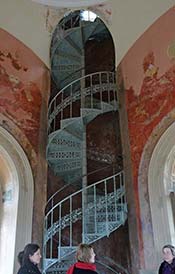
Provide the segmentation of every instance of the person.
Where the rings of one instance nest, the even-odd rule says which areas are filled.
[[[95,254],[92,246],[87,244],[82,243],[80,244],[79,245],[76,254],[76,256],[77,262],[71,266],[68,270],[66,274],[97,274],[96,270],[95,261]]]
[[[175,274],[175,247],[171,245],[167,245],[163,246],[162,250],[163,256],[163,260],[164,260],[161,264],[159,268],[159,274]]]
[[[32,243],[26,245],[23,251],[19,252],[18,257],[18,261],[21,266],[18,272],[18,274],[41,274],[41,273],[38,267],[39,264],[41,259],[40,247],[36,244]]]

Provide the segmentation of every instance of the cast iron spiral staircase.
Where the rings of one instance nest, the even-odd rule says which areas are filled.
[[[106,236],[125,223],[127,216],[127,211],[125,195],[124,179],[124,175],[122,171],[109,177],[89,185],[84,185],[83,180],[83,160],[86,148],[84,148],[85,139],[86,125],[98,116],[110,111],[117,111],[117,105],[115,75],[110,72],[98,72],[80,78],[68,85],[59,92],[51,102],[49,108],[49,134],[47,150],[47,159],[49,164],[56,174],[62,177],[67,184],[75,184],[78,180],[82,185],[81,189],[65,198],[61,202],[54,203],[55,196],[50,200],[51,208],[47,213],[45,217],[44,238],[44,271],[48,273],[56,271],[54,266],[57,266],[57,271],[64,271],[68,266],[76,249],[77,244],[80,242],[92,243]],[[57,249],[56,254],[53,254],[53,245],[57,244]]]
[[[49,106],[47,160],[49,165],[56,175],[62,178],[66,185],[78,186],[81,189],[60,200],[59,197],[59,192],[53,195],[48,202],[49,208],[46,212],[44,224],[43,273],[58,274],[65,272],[74,259],[77,244],[81,242],[89,243],[93,243],[98,240],[109,235],[125,223],[127,216],[127,211],[124,180],[124,173],[121,171],[101,180],[88,185],[86,168],[87,164],[86,131],[87,125],[98,116],[118,109],[115,74],[107,71],[97,72],[88,75],[84,75],[84,53],[83,51],[85,43],[89,38],[101,33],[106,34],[106,27],[98,19],[94,22],[83,22],[77,13],[72,23],[70,24],[71,17],[65,17],[59,26],[52,44],[51,64],[53,73],[52,76],[56,85],[60,90],[52,100]],[[117,273],[113,268],[113,273]]]

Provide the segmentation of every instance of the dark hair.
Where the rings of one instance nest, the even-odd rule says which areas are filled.
[[[22,252],[19,252],[17,257],[18,261],[18,262],[20,265],[21,267],[22,265],[23,258],[24,252],[25,251],[20,251]]]
[[[167,244],[168,245],[164,245],[162,249],[162,252],[165,248],[169,248],[170,249],[173,256],[175,256],[175,247],[173,245]]]
[[[18,261],[20,264],[22,266],[28,263],[29,262],[30,262],[29,256],[31,255],[32,257],[36,251],[40,248],[37,244],[29,243],[31,244],[28,244],[25,246],[23,251],[19,252],[18,257]]]

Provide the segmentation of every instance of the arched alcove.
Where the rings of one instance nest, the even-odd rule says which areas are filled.
[[[117,173],[123,169],[121,139],[120,135],[119,114],[117,102],[115,62],[115,52],[114,43],[110,32],[104,22],[95,14],[88,10],[76,10],[65,15],[57,25],[52,35],[50,52],[51,62],[51,95],[49,107],[49,121],[48,126],[49,140],[47,148],[47,159],[49,164],[48,173],[48,199],[54,194],[54,200],[58,199],[61,201],[78,190],[82,189]],[[43,256],[48,263],[51,258],[56,261],[59,255],[58,251],[65,247],[69,248],[69,244],[76,245],[81,241],[78,235],[82,235],[82,241],[85,241],[85,236],[90,226],[87,216],[83,216],[79,223],[75,221],[76,229],[72,228],[72,222],[70,221],[71,230],[69,234],[69,224],[66,231],[60,230],[60,234],[56,231],[49,241],[47,241],[44,248],[45,252]],[[96,249],[99,255],[101,250],[105,250],[105,256],[115,258],[117,264],[121,264],[122,258],[126,263],[126,268],[130,268],[130,257],[128,230],[128,225],[126,222],[120,230],[116,226],[116,230],[111,237],[96,243]],[[94,199],[97,204],[96,196],[87,192],[83,194],[83,203],[79,197],[77,203],[79,208],[85,208],[84,201],[86,204],[86,208],[90,200]],[[127,248],[123,255],[122,245],[125,241]],[[48,203],[47,211],[51,210],[49,207],[53,206],[52,203]],[[105,249],[107,240],[111,249]],[[51,272],[51,266],[47,266],[46,271]],[[115,243],[120,239],[120,243],[116,246]],[[59,266],[55,266],[55,270],[59,270]],[[63,209],[68,210],[68,204]],[[59,218],[58,214],[53,219]],[[93,243],[97,238],[93,238]],[[88,237],[86,241],[88,244]]]
[[[51,74],[51,94],[50,99],[52,99],[62,88],[81,77],[93,73],[101,71],[108,71],[115,72],[115,48],[112,35],[104,21],[96,14],[88,10],[81,9],[69,12],[64,15],[57,24],[52,34],[50,50]]]
[[[33,199],[33,178],[31,168],[26,155],[21,147],[12,135],[7,132],[4,128],[0,127],[0,176],[1,198],[0,230],[0,273],[7,273],[11,274],[16,273],[19,266],[16,258],[19,251],[23,249],[25,244],[31,241],[32,225]]]
[[[144,273],[157,273],[157,269],[162,259],[161,256],[161,252],[162,244],[166,244],[168,240],[170,243],[170,238],[167,232],[164,239],[161,232],[163,228],[167,227],[166,220],[167,216],[161,215],[160,218],[163,225],[159,221],[159,225],[156,229],[153,225],[153,221],[156,226],[156,219],[160,211],[158,207],[161,203],[161,199],[156,197],[154,201],[154,196],[159,195],[159,198],[162,194],[162,205],[164,205],[164,210],[167,211],[169,202],[170,201],[170,197],[165,190],[165,178],[167,178],[166,171],[167,164],[170,170],[171,169],[168,163],[170,155],[172,155],[174,148],[175,143],[174,138],[175,131],[174,116],[175,112],[173,110],[165,117],[153,131],[148,140],[144,148],[141,159],[140,163],[138,179],[139,200],[140,216],[140,225],[142,238],[143,258],[141,266],[141,269],[143,269]],[[156,244],[155,237],[161,237],[160,243]],[[169,211],[172,215],[172,210],[170,206],[170,211]],[[173,161],[170,162],[173,164]]]
[[[161,250],[163,245],[169,243],[173,243],[174,239],[174,226],[172,226],[172,208],[170,196],[166,189],[166,183],[169,177],[170,172],[168,170],[172,169],[172,161],[169,160],[175,155],[173,154],[175,143],[174,139],[175,129],[175,124],[173,118],[173,112],[171,112],[159,125],[152,133],[144,149],[141,160],[138,179],[139,185],[140,220],[141,221],[141,225],[143,241],[143,246],[144,264],[142,265],[142,269],[147,272],[152,273],[156,273],[161,260]]]
[[[173,123],[166,131],[161,137],[154,150],[152,156],[149,167],[148,178],[148,183],[150,202],[151,213],[153,229],[153,237],[155,246],[155,250],[157,257],[158,262],[161,258],[161,250],[163,245],[170,243],[174,244],[175,238],[175,233],[173,221],[172,209],[170,197],[166,187],[167,183],[167,167],[169,160],[173,156],[170,156],[174,150],[175,144],[174,135],[175,137],[175,123]]]

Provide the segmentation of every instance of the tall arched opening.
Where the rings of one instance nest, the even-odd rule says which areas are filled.
[[[53,32],[50,52],[51,60],[51,96],[49,105],[47,159],[49,165],[48,172],[48,195],[49,201],[46,208],[44,256],[46,273],[60,268],[60,261],[64,259],[69,263],[73,259],[76,246],[81,242],[94,243],[97,252],[103,266],[103,271],[108,272],[107,261],[113,260],[117,266],[121,266],[125,260],[124,268],[130,268],[130,253],[127,218],[125,194],[117,189],[124,183],[122,151],[120,131],[115,64],[115,51],[112,36],[104,22],[95,13],[85,10],[76,10],[64,15]],[[115,186],[114,196],[118,204],[117,195],[118,191],[122,196],[122,206],[117,208],[109,214],[104,210],[104,214],[99,211],[97,218],[99,200],[109,192],[113,192],[109,185],[105,187],[99,186],[99,182],[106,182],[106,179]],[[64,216],[71,216],[70,222],[59,228],[58,224],[63,222]],[[82,195],[76,197],[76,202],[72,201],[59,207],[62,202],[67,201],[77,193]],[[90,213],[89,209],[93,200],[95,211]],[[121,247],[126,245],[128,249],[124,252]],[[99,190],[94,190],[94,185],[98,185]],[[123,211],[123,215],[115,212],[119,210]],[[78,217],[77,210],[83,212]],[[63,272],[68,265],[61,267]],[[110,218],[104,215],[116,215]],[[106,250],[105,246],[113,247]],[[115,245],[121,239],[120,245]],[[55,210],[58,206],[61,210]],[[70,254],[71,259],[67,260]],[[109,203],[113,203],[112,198]],[[52,216],[50,221],[50,212]]]
[[[31,241],[32,225],[33,201],[33,177],[30,165],[26,155],[21,147],[12,135],[2,127],[0,127],[0,195],[1,199],[0,203],[1,207],[0,216],[0,273],[7,273],[11,274],[16,273],[19,266],[17,262],[17,255],[19,251],[23,250],[25,244]]]
[[[175,230],[173,216],[173,210],[170,193],[174,191],[171,188],[171,172],[173,165],[175,157],[175,142],[174,138],[175,134],[175,123],[173,123],[165,132],[161,137],[154,149],[151,159],[148,172],[148,186],[150,202],[151,215],[153,230],[153,235],[156,257],[158,263],[161,259],[161,252],[162,246],[169,243],[174,244],[175,240]]]

